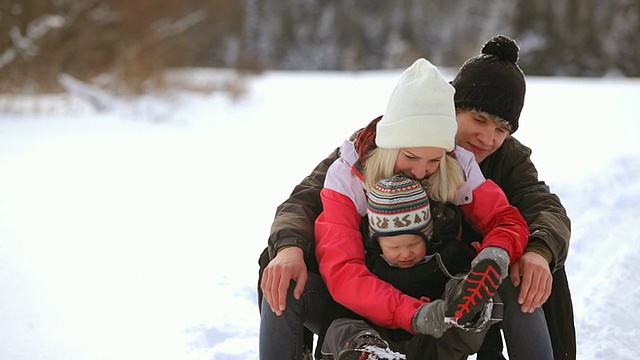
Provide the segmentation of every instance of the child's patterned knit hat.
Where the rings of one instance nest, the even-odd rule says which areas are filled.
[[[368,195],[368,205],[369,235],[373,238],[410,233],[421,235],[427,241],[433,233],[433,227],[428,196],[420,182],[404,175],[395,175],[378,182],[371,190]]]

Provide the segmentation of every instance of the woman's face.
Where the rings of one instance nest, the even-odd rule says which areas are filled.
[[[395,174],[403,174],[419,180],[426,178],[435,172],[438,168],[445,151],[443,148],[431,147],[413,147],[409,148],[401,148],[395,164],[394,171]]]
[[[426,245],[424,239],[420,236],[416,234],[400,234],[402,235],[386,236],[382,236],[378,237],[378,241],[384,256],[390,263],[401,268],[405,268],[412,267],[423,259],[426,254]]]

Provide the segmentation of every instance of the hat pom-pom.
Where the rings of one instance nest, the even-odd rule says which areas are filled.
[[[499,35],[486,42],[481,51],[484,54],[490,55],[494,55],[503,60],[507,60],[515,64],[517,62],[519,54],[519,48],[515,41],[503,35]]]

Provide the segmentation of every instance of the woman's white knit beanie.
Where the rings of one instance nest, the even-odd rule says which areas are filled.
[[[454,97],[455,90],[442,76],[438,69],[424,58],[420,58],[404,71],[389,99],[385,113],[376,128],[376,145],[381,148],[432,147],[443,148],[447,151],[452,151],[455,146],[455,138],[457,126],[453,96]]]

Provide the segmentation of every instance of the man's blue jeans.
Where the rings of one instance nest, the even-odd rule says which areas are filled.
[[[502,324],[508,354],[510,360],[523,360],[527,359],[546,360],[553,360],[553,351],[550,338],[548,326],[542,308],[538,308],[532,313],[523,313],[520,309],[517,299],[520,289],[515,287],[509,277],[508,278],[503,281],[498,290],[504,304],[504,314]]]
[[[305,327],[318,335],[322,329],[324,317],[333,301],[320,275],[316,273],[309,272],[309,278],[300,299],[293,298],[293,283],[289,288],[286,308],[281,316],[277,316],[271,310],[267,302],[263,299],[262,305],[259,339],[259,360],[301,360],[303,355],[303,335]],[[510,360],[532,359],[547,360],[553,360],[553,353],[548,329],[542,308],[538,308],[532,313],[523,313],[520,309],[517,299],[519,288],[514,287],[511,280],[507,277],[498,289],[504,304],[504,314],[502,326]]]
[[[261,302],[261,317],[259,335],[259,360],[301,360],[303,355],[303,335],[305,327],[317,335],[321,331],[323,324],[323,319],[329,306],[333,301],[320,275],[312,272],[308,272],[308,280],[300,299],[296,300],[293,296],[294,282],[289,287],[286,308],[281,316],[277,316],[271,309],[265,298]]]

